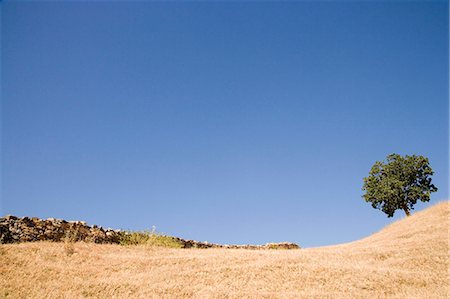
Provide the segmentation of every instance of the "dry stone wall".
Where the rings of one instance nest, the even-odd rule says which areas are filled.
[[[122,232],[117,230],[107,229],[95,226],[88,226],[85,222],[79,221],[67,221],[59,219],[50,218],[45,220],[34,217],[33,218],[25,217],[21,218],[9,215],[0,219],[0,243],[14,243],[23,242],[42,241],[46,240],[53,241],[62,241],[66,240],[75,241],[82,241],[98,243],[119,243]]]
[[[121,230],[105,229],[96,225],[90,226],[82,221],[67,221],[59,219],[50,218],[46,220],[34,217],[33,218],[27,217],[20,218],[15,216],[8,215],[0,219],[0,244],[40,241],[81,241],[99,243],[106,243],[119,244],[122,238],[130,233]],[[268,243],[264,245],[229,245],[217,244],[192,240],[187,240],[176,237],[170,237],[180,244],[182,248],[216,248],[239,249],[297,249],[301,248],[297,244],[288,242],[276,243]]]

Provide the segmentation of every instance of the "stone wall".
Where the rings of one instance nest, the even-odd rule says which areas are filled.
[[[67,221],[59,219],[50,218],[45,220],[34,217],[33,218],[25,217],[21,218],[9,215],[4,217],[0,218],[0,243],[12,243],[42,241],[81,241],[99,243],[106,243],[119,244],[122,237],[130,233],[121,230],[105,229],[96,225],[88,226],[84,221]],[[180,244],[182,248],[216,248],[239,249],[297,249],[301,248],[297,244],[285,242],[281,243],[268,243],[264,245],[226,245],[195,241],[196,240],[187,240],[176,237],[170,237]]]
[[[183,248],[214,248],[237,249],[256,249],[254,250],[261,249],[300,249],[300,246],[294,243],[287,242],[273,243],[268,243],[264,245],[238,245],[218,244],[205,242],[201,242],[193,240],[186,240],[179,238],[173,237],[179,242],[183,243]]]
[[[119,243],[122,232],[117,230],[107,229],[95,226],[88,226],[85,222],[79,221],[67,221],[59,219],[50,218],[45,220],[34,217],[33,218],[25,217],[21,218],[9,215],[0,219],[0,243],[14,243],[23,242],[42,241],[46,240],[53,241],[62,241],[66,240],[75,241],[82,241],[98,243]]]

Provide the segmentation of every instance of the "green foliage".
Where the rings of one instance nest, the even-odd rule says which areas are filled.
[[[277,244],[267,244],[266,247],[267,249],[276,250],[286,250],[290,249],[288,247],[280,246]]]
[[[430,200],[430,194],[437,191],[437,187],[431,183],[431,178],[433,171],[429,164],[428,159],[422,156],[401,156],[397,154],[391,154],[387,156],[386,161],[381,162],[377,161],[372,167],[368,177],[364,177],[364,184],[362,188],[366,192],[362,197],[371,204],[373,208],[380,209],[391,218],[397,209],[403,209],[408,217],[409,212],[418,201],[427,202]]]
[[[169,236],[164,235],[157,233],[153,230],[151,231],[127,232],[121,235],[120,242],[121,245],[140,245],[153,246],[175,248],[183,248],[183,243],[176,238]]]

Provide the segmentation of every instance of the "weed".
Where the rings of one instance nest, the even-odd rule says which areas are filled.
[[[153,226],[153,230],[149,231],[127,232],[122,235],[120,239],[120,245],[141,245],[162,247],[177,248],[183,248],[183,243],[175,237],[168,236],[155,232],[155,228]]]
[[[65,242],[75,242],[83,240],[83,235],[79,227],[76,227],[66,230],[63,238],[64,243]]]

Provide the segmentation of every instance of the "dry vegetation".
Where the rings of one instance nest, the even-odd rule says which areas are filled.
[[[407,298],[449,298],[448,201],[390,225],[378,233],[357,242],[327,247],[296,250],[180,249],[145,246],[100,245],[84,243],[69,244],[48,242],[0,245],[0,297],[13,298],[125,298],[129,297],[148,298],[177,298],[184,297],[207,298]]]

